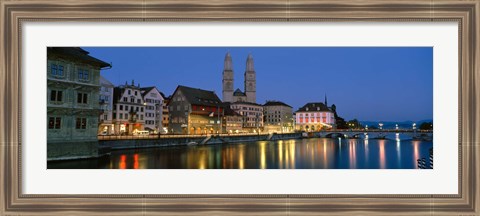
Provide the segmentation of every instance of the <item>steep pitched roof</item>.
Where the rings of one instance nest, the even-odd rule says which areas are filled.
[[[211,106],[217,106],[221,105],[222,101],[219,98],[215,93],[216,92],[201,89],[184,86],[179,85],[175,91],[173,95],[178,91],[181,91],[182,93],[190,104],[200,105]]]
[[[262,106],[286,106],[292,108],[292,107],[280,101],[268,101]]]
[[[105,62],[89,55],[89,52],[86,51],[79,47],[48,47],[47,50],[47,58],[50,58],[52,54],[53,55],[58,55],[72,58],[76,60],[100,67],[101,68],[107,67],[111,67],[111,64]]]
[[[320,102],[311,102],[313,103],[308,103],[303,106],[304,107],[299,108],[296,112],[312,112],[321,111],[328,112],[332,112],[326,105]]]

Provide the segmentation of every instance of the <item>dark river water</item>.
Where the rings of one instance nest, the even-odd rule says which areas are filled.
[[[78,160],[55,162],[48,162],[48,169],[417,169],[417,159],[425,158],[429,165],[429,150],[433,145],[432,141],[403,140],[399,141],[392,139],[371,139],[367,140],[361,139],[312,138],[310,139],[299,139],[272,141],[264,141],[229,144],[151,148],[113,151],[110,156],[93,159]]]

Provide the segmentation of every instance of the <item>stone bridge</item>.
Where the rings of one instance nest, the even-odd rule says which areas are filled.
[[[328,130],[324,131],[312,132],[308,133],[309,137],[335,138],[335,137],[350,138],[385,139],[389,135],[397,136],[401,134],[413,138],[411,139],[433,140],[433,131],[431,130],[372,130],[367,130],[361,129],[363,130]]]

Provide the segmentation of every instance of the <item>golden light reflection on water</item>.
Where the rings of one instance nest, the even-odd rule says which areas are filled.
[[[283,168],[284,167],[283,154],[283,142],[281,139],[278,144],[278,151],[277,155],[278,153],[279,163],[279,168]]]
[[[267,168],[266,161],[266,142],[261,142],[259,143],[260,149],[260,167],[261,169],[265,169]]]
[[[239,167],[237,168],[241,169],[244,169],[245,165],[245,149],[244,151],[245,146],[244,145],[240,145],[242,146],[239,146],[238,156],[239,160]]]
[[[289,164],[289,168],[295,168],[295,142],[291,141],[288,143],[289,147],[290,159]]]

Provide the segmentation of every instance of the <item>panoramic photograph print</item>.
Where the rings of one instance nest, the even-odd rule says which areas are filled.
[[[47,169],[421,169],[433,169],[433,47],[47,47],[47,114],[47,152]]]

